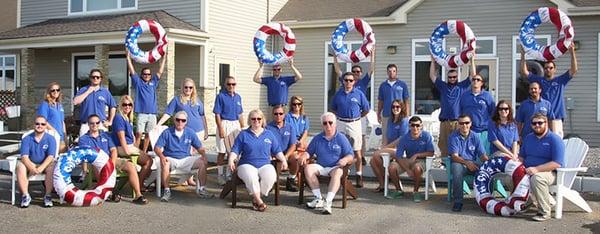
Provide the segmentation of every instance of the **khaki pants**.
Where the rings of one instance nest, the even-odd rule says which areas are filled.
[[[440,122],[440,133],[438,141],[438,146],[441,152],[441,157],[446,157],[448,154],[448,138],[451,133],[456,129],[458,121],[454,120],[455,121],[444,121]]]
[[[562,120],[560,119],[556,119],[558,120],[552,120],[552,128],[551,126],[552,131],[558,135],[562,138],[564,137],[563,124]]]
[[[530,177],[530,187],[531,191],[537,202],[538,208],[538,212],[544,216],[550,217],[551,212],[551,207],[550,202],[551,198],[549,192],[549,186],[555,183],[556,179],[556,176],[554,172],[539,172]]]
[[[382,141],[384,145],[386,145],[390,143],[387,139],[387,124],[390,117],[383,117],[382,115],[381,119],[382,123],[381,122],[382,136]]]

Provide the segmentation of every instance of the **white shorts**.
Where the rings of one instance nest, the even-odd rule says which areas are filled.
[[[362,135],[365,136],[367,132],[368,123],[366,115],[363,117],[361,117],[361,122],[360,120],[361,124],[362,128],[361,127],[362,131]]]
[[[320,165],[315,163],[310,165],[314,165],[317,169],[319,173],[319,175],[324,176],[329,176],[329,173],[334,169],[339,167],[324,167]]]
[[[157,123],[157,119],[156,115],[152,114],[137,113],[137,125],[136,123],[137,130],[135,130],[139,133],[147,133],[151,131],[155,127]]]
[[[226,153],[225,140],[229,134],[236,130],[241,130],[241,128],[238,120],[221,120],[221,125],[224,131],[225,137],[221,138],[219,130],[217,128],[216,135],[216,140],[217,152],[220,153]],[[233,139],[231,139],[231,146],[233,143]]]
[[[201,156],[188,156],[188,157],[180,159],[173,158],[171,157],[167,157],[168,162],[169,160],[170,166],[170,170],[172,171],[178,169],[187,172],[191,172],[193,168],[194,169],[199,169],[196,167],[194,167],[194,165],[197,160],[201,160]]]
[[[361,150],[362,146],[362,132],[361,121],[347,122],[343,122],[345,121],[338,120],[337,123],[337,131],[344,134],[348,137],[354,151],[358,151]]]

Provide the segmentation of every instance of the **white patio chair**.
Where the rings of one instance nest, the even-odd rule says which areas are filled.
[[[366,116],[368,127],[370,127],[370,133],[365,135],[369,136],[366,140],[367,142],[366,147],[368,148],[365,150],[369,150],[380,146],[381,144],[382,136],[377,136],[375,132],[376,132],[376,128],[380,127],[382,125],[378,122],[377,118],[377,114],[372,110],[370,110],[368,114]]]
[[[581,196],[579,193],[571,188],[578,172],[583,172],[587,171],[587,167],[581,167],[582,164],[587,154],[589,147],[581,138],[571,138],[563,141],[565,144],[564,168],[557,168],[557,174],[556,185],[550,186],[550,192],[555,193],[556,206],[555,209],[555,219],[562,219],[563,199],[564,197],[580,208],[591,214],[592,210],[585,200]]]
[[[431,170],[433,161],[436,156],[426,157],[425,164],[425,170],[422,175],[425,179],[425,200],[428,200],[429,196],[429,192],[431,188],[433,193],[437,193],[437,189],[434,181],[431,177]],[[389,171],[388,171],[390,155],[384,152],[382,155],[384,170],[385,179],[384,177],[384,196],[388,197],[387,196],[388,190],[388,184]],[[400,179],[400,188],[404,191],[403,186]],[[399,176],[406,175],[406,172],[402,172]]]

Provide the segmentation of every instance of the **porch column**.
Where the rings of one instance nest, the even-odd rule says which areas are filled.
[[[172,99],[176,92],[175,75],[175,42],[172,40],[168,41],[166,59],[165,70],[161,78],[160,85],[158,91],[157,103],[159,111],[159,118],[161,117],[169,101]]]
[[[102,85],[108,88],[109,82],[109,46],[105,44],[100,44],[102,45],[95,45],[94,50],[94,56],[96,63],[96,68],[101,70],[102,74],[103,74]]]
[[[21,86],[20,99],[21,111],[20,115],[21,123],[21,128],[27,128],[32,125],[35,114],[36,103],[40,102],[39,101],[39,97],[37,100],[34,94],[35,87],[34,86],[34,72],[35,50],[30,48],[25,48],[20,50],[20,70],[21,68],[20,75]]]

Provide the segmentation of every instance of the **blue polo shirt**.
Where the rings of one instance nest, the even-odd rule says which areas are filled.
[[[121,146],[121,144],[118,137],[118,132],[123,131],[125,134],[125,139],[127,144],[130,145],[134,143],[133,127],[132,123],[129,122],[119,113],[115,115],[115,116],[112,127],[112,139],[116,146]]]
[[[367,98],[368,93],[367,93],[369,85],[370,87],[371,76],[367,73],[361,78],[363,79],[359,79],[354,82],[354,89],[361,91]],[[339,77],[339,81],[342,85],[343,83],[344,75],[343,77],[343,75]]]
[[[346,136],[336,131],[336,132],[332,139],[328,140],[323,133],[318,134],[312,139],[307,148],[306,152],[311,156],[316,155],[317,163],[318,164],[324,167],[332,167],[336,165],[339,160],[348,155],[354,156],[353,150]]]
[[[88,95],[81,104],[80,111],[80,119],[82,123],[88,123],[86,122],[90,115],[94,114],[98,115],[101,121],[107,120],[107,116],[105,111],[106,107],[111,108],[115,108],[117,105],[108,89],[101,86],[98,90]],[[80,89],[76,95],[78,96],[84,93],[91,86],[85,86]]]
[[[526,136],[533,131],[531,127],[531,118],[535,113],[540,113],[546,116],[550,120],[555,119],[554,113],[552,108],[550,102],[542,98],[539,102],[535,102],[530,98],[523,101],[520,106],[515,117],[516,121],[523,123],[523,128],[521,134],[522,138]]]
[[[286,124],[290,124],[296,134],[296,139],[300,139],[300,138],[304,132],[304,131],[308,131],[310,126],[309,118],[308,117],[304,115],[299,115],[297,119],[291,112],[287,112],[289,113],[285,116],[285,120]]]
[[[98,137],[92,137],[89,132],[80,137],[79,142],[79,146],[85,146],[95,148],[97,148],[105,152],[106,154],[110,156],[110,149],[115,148],[116,148],[115,144],[110,136],[107,132],[100,131]]]
[[[38,107],[37,111],[37,115],[45,117],[47,121],[50,125],[56,129],[60,136],[61,141],[64,140],[64,111],[63,107],[61,103],[57,103],[51,106],[47,101],[43,101]]]
[[[158,114],[157,105],[157,90],[159,86],[159,77],[155,74],[153,74],[150,80],[146,82],[136,73],[131,75],[132,85],[134,89],[135,104],[134,109],[134,113],[153,114]]]
[[[405,151],[408,159],[418,153],[429,152],[434,152],[433,138],[432,138],[431,134],[425,131],[422,131],[419,137],[418,136],[415,140],[412,136],[410,132],[405,134],[400,140],[397,146],[396,153],[396,158],[401,159]]]
[[[370,109],[369,103],[364,94],[360,91],[356,90],[353,88],[350,92],[346,92],[342,87],[336,93],[333,98],[331,105],[331,109],[336,115],[339,118],[351,119],[360,118],[362,112],[368,112]]]
[[[544,77],[536,75],[530,72],[528,78],[528,82],[536,82],[540,83],[542,90],[541,94],[543,99],[548,100],[551,104],[554,115],[556,119],[564,119],[566,116],[565,111],[566,113],[565,107],[563,95],[564,95],[564,91],[568,83],[572,78],[572,77],[568,71],[560,75],[555,77],[551,80],[548,80]]]
[[[227,120],[239,120],[239,115],[243,113],[241,97],[237,92],[232,96],[226,91],[221,91],[216,97],[214,106],[213,111],[214,114],[219,114],[222,119]]]
[[[267,95],[268,105],[272,106],[279,105],[286,105],[288,100],[288,90],[290,86],[296,82],[295,76],[280,76],[279,79],[275,79],[272,75],[268,77],[262,77],[261,83],[267,87]]]
[[[274,156],[279,153],[282,152],[279,145],[279,141],[274,133],[268,130],[263,131],[258,137],[249,128],[242,131],[235,140],[234,144],[231,151],[240,156],[238,165],[249,164],[257,168],[259,168],[271,162],[271,156]]]
[[[389,117],[387,125],[387,130],[388,128],[386,135],[389,143],[395,140],[409,132],[409,126],[408,117],[403,118],[397,123],[393,123],[393,118]]]
[[[485,150],[481,141],[479,137],[475,132],[471,131],[467,137],[465,138],[460,134],[459,130],[455,130],[449,137],[448,142],[448,153],[451,155],[455,153],[465,160],[476,161],[485,154]]]
[[[22,158],[23,157],[27,156],[33,163],[37,164],[41,164],[49,155],[56,156],[56,142],[53,136],[49,134],[45,133],[44,134],[38,143],[35,139],[35,131],[22,139],[20,153]]]
[[[163,131],[159,137],[156,143],[156,147],[162,148],[164,156],[173,158],[178,159],[182,159],[191,156],[191,147],[197,148],[201,148],[202,144],[200,140],[192,129],[187,127],[184,128],[182,137],[178,137],[175,132],[176,132],[175,127],[170,127]]]
[[[279,146],[280,146],[283,153],[285,153],[292,145],[296,144],[297,140],[296,133],[294,129],[291,125],[286,122],[285,122],[283,127],[279,128],[275,122],[270,122],[266,127],[266,129],[272,131],[276,137],[278,141]]]
[[[519,156],[524,158],[524,163],[525,167],[531,167],[536,166],[552,161],[559,163],[564,168],[564,161],[565,147],[563,142],[561,138],[556,134],[550,131],[548,131],[546,135],[539,139],[533,132],[525,137],[522,143]]]
[[[202,102],[198,99],[196,100],[196,104],[192,104],[190,100],[183,104],[180,96],[175,96],[169,103],[165,109],[165,113],[172,116],[173,115],[180,111],[185,111],[187,114],[187,123],[186,127],[188,127],[197,132],[203,131],[205,129],[203,116],[205,116],[204,106]]]
[[[384,81],[380,84],[378,94],[378,100],[383,101],[383,105],[382,116],[387,117],[391,116],[391,107],[392,101],[398,99],[404,102],[409,98],[408,88],[405,82],[399,79],[397,79],[393,86],[389,84],[387,80]]]
[[[471,130],[477,133],[480,133],[487,130],[489,121],[494,113],[495,109],[495,102],[492,96],[488,91],[482,90],[479,94],[475,95],[470,91],[463,94],[460,99],[460,110],[461,114],[466,114],[470,116],[472,123]]]
[[[492,142],[497,140],[501,142],[501,144],[509,150],[512,151],[513,143],[518,141],[519,139],[518,133],[518,129],[515,123],[510,123],[497,125],[492,119],[488,124],[488,140],[491,146],[491,152],[493,153],[500,150]]]
[[[468,76],[464,81],[459,82],[455,85],[451,85],[446,82],[442,81],[441,77],[438,77],[434,83],[436,88],[440,93],[440,108],[439,121],[453,120],[457,120],[460,115],[460,97],[466,92],[470,91],[471,80]]]

